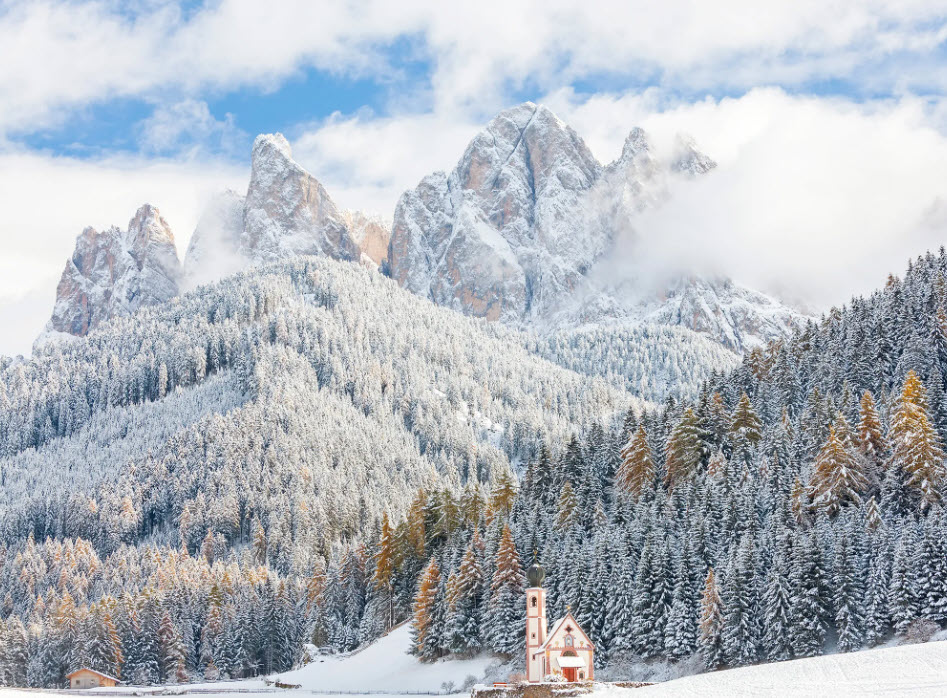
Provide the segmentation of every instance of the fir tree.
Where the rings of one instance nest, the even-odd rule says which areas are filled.
[[[504,526],[496,557],[495,571],[491,581],[487,622],[486,624],[490,647],[495,653],[512,656],[524,646],[525,631],[524,588],[525,581],[510,527]]]

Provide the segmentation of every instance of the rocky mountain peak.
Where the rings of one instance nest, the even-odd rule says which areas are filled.
[[[675,145],[675,154],[671,164],[671,169],[676,172],[691,176],[696,176],[704,174],[717,167],[717,163],[712,159],[699,151],[693,138],[683,134],[677,134]]]
[[[55,306],[48,329],[75,335],[84,335],[111,316],[129,314],[141,307],[161,303],[178,294],[181,268],[172,231],[156,207],[146,204],[136,212],[125,231],[113,226],[102,233],[88,226],[78,236],[74,251],[64,270],[58,286]]]
[[[711,335],[735,350],[790,331],[795,315],[768,298],[721,280],[690,279],[682,269],[673,288],[654,290],[626,280],[635,277],[635,267],[646,263],[640,253],[641,234],[636,225],[640,212],[664,204],[670,196],[670,178],[675,175],[699,176],[713,169],[717,163],[699,151],[691,138],[679,137],[671,155],[658,153],[642,128],[630,130],[619,158],[603,168],[578,134],[546,107],[525,103],[499,113],[471,141],[451,174],[434,173],[401,197],[393,219],[389,257],[390,274],[399,284],[438,303],[469,314],[514,324],[553,328],[579,323],[651,321],[686,326]],[[602,282],[609,274],[598,271],[614,254],[620,241],[622,254],[621,279],[614,284]]]

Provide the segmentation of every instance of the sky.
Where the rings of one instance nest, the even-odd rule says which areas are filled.
[[[256,133],[283,132],[292,143],[295,158],[321,181],[339,205],[391,216],[399,195],[431,171],[451,169],[472,137],[496,112],[526,100],[544,103],[579,132],[602,163],[615,159],[630,128],[641,125],[659,140],[687,132],[720,167],[641,221],[642,233],[661,244],[662,253],[704,271],[723,274],[818,311],[881,285],[887,273],[903,270],[908,258],[941,245],[947,233],[947,0],[791,0],[644,1],[480,0],[475,3],[363,0],[343,2],[224,0],[211,2],[156,0],[0,0],[0,354],[26,353],[51,313],[56,283],[83,227],[125,226],[142,202],[156,205],[173,229],[182,255],[204,204],[216,190],[247,188],[250,146]]]

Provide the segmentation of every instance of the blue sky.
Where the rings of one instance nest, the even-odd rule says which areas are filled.
[[[686,206],[700,211],[699,221],[672,209],[650,223],[671,239],[688,239],[680,221],[700,232],[697,248],[723,273],[818,306],[843,301],[851,292],[869,290],[892,264],[940,240],[947,194],[947,2],[862,0],[769,2],[742,0],[599,3],[568,0],[483,0],[477,3],[359,0],[343,2],[220,0],[209,2],[161,0],[0,0],[0,175],[0,320],[15,316],[21,331],[0,341],[0,354],[26,350],[49,313],[56,280],[82,226],[124,225],[144,200],[157,205],[174,228],[182,255],[206,197],[223,187],[246,188],[251,141],[257,133],[281,131],[291,140],[296,158],[319,178],[340,204],[390,216],[399,194],[432,170],[451,168],[476,130],[500,110],[527,99],[545,102],[582,135],[602,162],[615,158],[630,127],[644,125],[659,141],[687,131],[721,164],[719,175]],[[862,250],[843,275],[817,263],[827,238],[834,253]]]

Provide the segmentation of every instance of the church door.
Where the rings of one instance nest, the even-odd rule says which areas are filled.
[[[567,667],[563,669],[566,681],[571,682],[575,682],[576,680],[577,669],[574,667]]]

